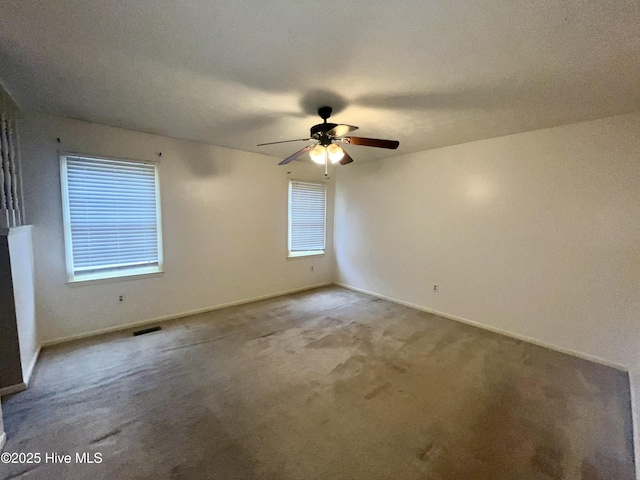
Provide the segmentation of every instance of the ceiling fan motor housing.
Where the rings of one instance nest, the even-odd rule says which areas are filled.
[[[326,133],[338,125],[334,123],[321,123],[323,124],[318,124],[311,127],[310,132],[311,137],[318,140],[324,147],[331,143],[331,137]]]
[[[318,140],[321,145],[326,147],[331,144],[332,138],[326,133],[338,125],[334,123],[327,123],[327,119],[331,116],[332,111],[332,107],[326,106],[322,107],[318,108],[318,115],[323,119],[324,123],[315,125],[310,129],[310,136],[315,139]]]

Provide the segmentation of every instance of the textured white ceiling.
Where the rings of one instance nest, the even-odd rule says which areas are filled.
[[[392,151],[352,146],[346,147],[356,161],[371,159],[640,110],[640,3],[636,0],[474,0],[385,1],[377,0],[216,1],[210,0],[117,0],[89,2],[85,0],[0,0],[0,80],[22,108],[283,157],[305,144],[256,147],[256,143],[306,137],[310,126],[320,121],[313,112],[324,103],[334,107],[333,121],[361,126],[358,135],[400,140],[400,150]]]

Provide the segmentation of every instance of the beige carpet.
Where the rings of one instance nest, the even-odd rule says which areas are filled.
[[[44,350],[29,390],[3,400],[8,442],[4,451],[72,454],[72,464],[0,465],[0,478],[51,479],[316,479],[531,480],[535,479],[628,480],[634,479],[629,388],[626,373],[337,287],[329,287],[164,323],[162,331],[137,337],[122,332]],[[76,464],[75,453],[101,454],[101,464]]]

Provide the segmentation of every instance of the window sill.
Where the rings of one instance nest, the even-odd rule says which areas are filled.
[[[297,258],[313,256],[317,256],[324,255],[326,251],[322,250],[321,250],[316,251],[294,252],[289,252],[288,258]]]
[[[132,280],[138,280],[144,278],[163,276],[165,272],[157,267],[150,267],[148,268],[143,268],[117,272],[80,275],[75,276],[73,279],[66,281],[67,285],[74,287],[89,285],[109,283]]]

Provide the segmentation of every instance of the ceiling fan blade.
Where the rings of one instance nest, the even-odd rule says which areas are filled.
[[[310,150],[315,146],[315,144],[311,144],[304,147],[279,163],[278,165],[285,165],[289,163]]]
[[[303,139],[298,139],[282,141],[273,142],[265,143],[258,144],[257,146],[261,146],[277,144],[294,142],[301,141],[307,141],[312,139],[310,138],[307,138]]]
[[[347,144],[366,146],[381,148],[394,149],[398,148],[399,144],[399,141],[393,140],[374,139],[370,138],[356,137],[345,137],[337,139]]]
[[[347,152],[343,150],[344,151],[344,155],[342,159],[338,162],[342,165],[345,165],[350,163],[354,161],[353,160],[349,154]]]
[[[332,136],[335,137],[339,137],[358,129],[359,127],[349,125],[339,124],[334,127],[326,132],[327,134]]]

